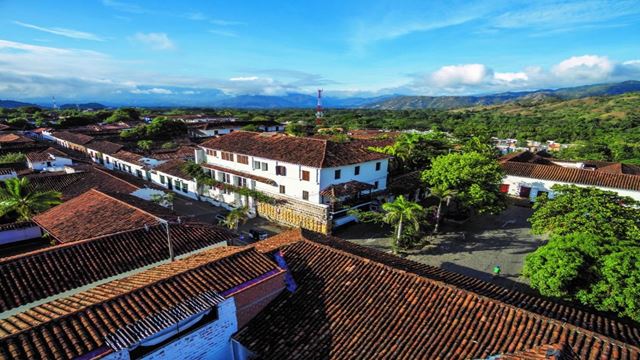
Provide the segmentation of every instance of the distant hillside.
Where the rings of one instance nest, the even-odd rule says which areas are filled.
[[[614,95],[640,91],[640,81],[626,81],[619,83],[587,85],[578,87],[555,89],[556,90],[546,89],[534,91],[516,92],[510,92],[494,94],[473,96],[399,96],[366,104],[362,107],[374,109],[395,110],[418,109],[451,109],[484,105],[491,105],[522,101],[535,104],[543,102],[581,98],[593,96]]]
[[[101,109],[105,109],[108,107],[104,105],[99,103],[95,103],[91,102],[93,103],[75,104],[65,104],[60,106],[60,109],[78,109],[83,110],[90,109],[97,110]]]
[[[0,108],[17,108],[27,106],[39,106],[34,104],[16,101],[10,100],[0,100]]]

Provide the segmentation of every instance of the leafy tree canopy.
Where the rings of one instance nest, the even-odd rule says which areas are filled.
[[[498,213],[506,207],[504,195],[499,192],[499,186],[502,182],[503,172],[497,161],[491,157],[477,152],[472,151],[463,153],[453,153],[437,157],[433,161],[430,169],[423,171],[422,179],[431,187],[456,191],[456,200],[468,209],[472,209],[479,213]]]
[[[532,287],[536,289],[543,295],[576,301],[603,311],[608,311],[640,321],[640,249],[635,241],[622,240],[583,233],[575,233],[566,235],[554,235],[547,244],[526,257],[523,275],[529,279]]]
[[[607,237],[612,237],[622,239],[635,239],[640,241],[640,203],[628,197],[620,196],[615,192],[602,190],[590,187],[580,187],[572,185],[555,185],[552,189],[555,195],[553,199],[543,197],[539,198],[534,205],[535,212],[529,220],[534,234],[541,234],[546,233],[562,235],[578,232],[582,232]]]

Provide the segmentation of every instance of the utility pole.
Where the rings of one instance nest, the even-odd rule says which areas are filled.
[[[165,226],[166,231],[167,241],[169,252],[169,258],[172,263],[175,259],[173,246],[170,234],[170,231],[169,222],[165,220],[161,219],[159,219],[161,223]]]

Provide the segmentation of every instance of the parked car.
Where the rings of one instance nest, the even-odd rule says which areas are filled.
[[[252,236],[255,241],[263,240],[267,238],[269,235],[266,231],[258,229],[251,229],[249,232]]]

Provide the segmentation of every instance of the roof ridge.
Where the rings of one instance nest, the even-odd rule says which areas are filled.
[[[129,203],[123,200],[117,198],[109,194],[99,190],[96,188],[92,188],[88,191],[94,191],[99,193],[110,198],[123,204],[127,206],[142,212],[148,215],[156,218],[160,220],[161,221],[167,221],[162,218],[158,216],[153,214],[148,211],[136,206]],[[125,194],[130,196],[134,196],[135,195]],[[140,199],[146,201],[148,200],[142,199]]]
[[[28,252],[18,254],[7,257],[0,258],[0,265],[30,256],[39,255],[37,254],[51,252],[61,250],[67,247],[77,246],[89,242],[96,241],[101,239],[118,235],[126,233],[138,231],[144,229],[144,227],[138,227],[140,228],[131,229],[94,237],[70,242],[62,243],[61,244],[45,248],[38,249]],[[150,230],[162,226],[159,224],[154,225],[149,225]],[[179,224],[182,225],[187,225],[185,224]],[[196,225],[201,225],[197,224],[193,223]]]
[[[639,177],[638,175],[621,173],[616,173],[604,172],[596,170],[590,170],[578,168],[566,167],[561,166],[560,168],[570,171],[579,172],[587,174],[600,174],[603,176],[619,176],[626,177],[630,179],[638,179]],[[532,163],[526,162],[511,161],[507,161],[502,164],[516,164],[520,165],[521,164],[526,166],[537,167],[542,167],[549,168],[558,169],[558,166],[556,166],[545,164]]]
[[[129,185],[130,185],[138,189],[141,189],[141,187],[126,180],[112,174],[108,171],[105,170],[107,169],[102,169],[94,165],[90,168],[93,170],[99,171],[100,172],[111,177]]]
[[[86,290],[67,297],[55,300],[29,308],[23,312],[35,311],[34,309],[40,308],[50,303],[62,301],[82,294],[86,294],[106,287],[111,284],[121,282],[126,279],[130,279],[150,271],[156,271],[161,267],[169,267],[174,266],[179,262],[185,261],[194,256],[203,255],[214,250],[229,249],[228,253],[225,252],[224,256],[215,258],[214,260],[208,261],[178,272],[172,272],[167,276],[162,276],[149,280],[142,280],[143,284],[137,283],[134,288],[128,290],[126,286],[122,286],[126,289],[124,292],[107,294],[105,299],[89,304],[83,304],[78,308],[70,312],[42,321],[35,323],[30,323],[28,327],[21,329],[17,332],[4,336],[0,336],[0,341],[3,342],[10,338],[14,338],[36,327],[56,321],[57,322],[81,312],[91,307],[94,307],[143,289],[149,287],[191,271],[194,271],[203,267],[236,255],[253,250],[257,251],[251,246],[243,247],[227,247],[208,249],[191,255],[185,258],[155,266],[147,270],[133,274],[127,277],[115,279]],[[7,322],[11,319],[17,318],[21,313],[18,313],[5,319],[1,319],[0,323]]]
[[[472,290],[465,289],[443,281],[420,275],[414,272],[401,269],[391,265],[383,263],[377,260],[354,254],[342,249],[338,249],[334,247],[306,237],[305,231],[301,231],[304,242],[308,243],[337,252],[350,258],[374,264],[385,269],[402,274],[407,274],[418,280],[428,281],[440,286],[464,293],[468,294],[472,294],[486,301],[493,302],[506,307],[515,311],[525,312],[532,317],[540,320],[552,322],[562,327],[568,326],[579,331],[589,334],[594,337],[623,347],[632,348],[640,353],[640,347],[624,342],[586,328],[536,313],[530,310],[518,307],[505,302],[501,300],[492,298]],[[333,241],[337,239],[341,241],[347,241],[331,236],[325,236]],[[359,246],[361,245],[349,243],[350,245]],[[480,281],[485,282],[484,280],[477,279]],[[613,320],[619,323],[619,321]],[[413,262],[412,260],[407,260]]]

